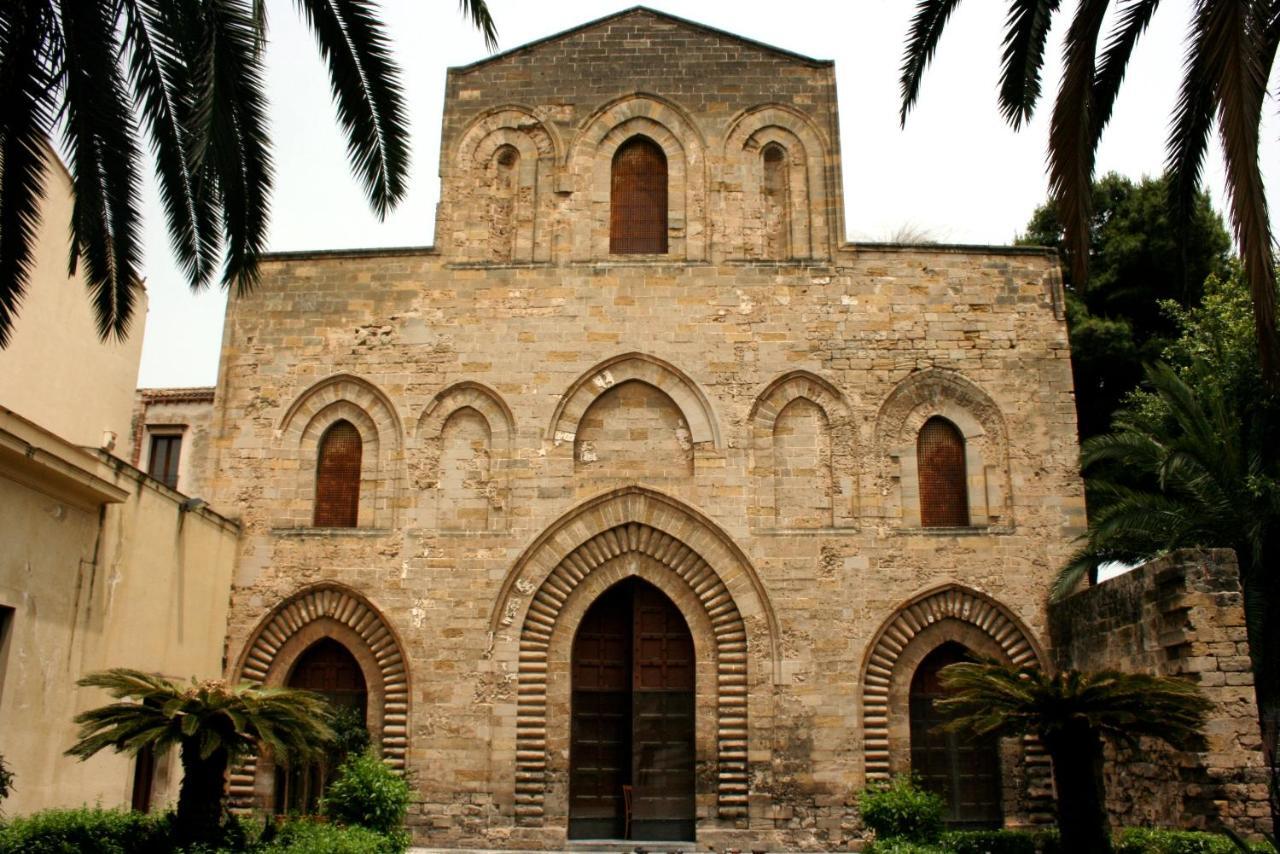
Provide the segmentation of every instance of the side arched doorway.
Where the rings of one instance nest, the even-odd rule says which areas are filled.
[[[947,804],[946,823],[955,829],[998,828],[1003,822],[1001,801],[1000,748],[998,739],[992,736],[976,737],[944,730],[950,718],[935,705],[945,694],[938,673],[947,665],[971,660],[968,650],[960,643],[946,642],[934,649],[919,664],[912,679],[909,697],[911,771],[923,787],[940,795]]]
[[[692,635],[681,613],[665,594],[640,578],[629,578],[608,589],[592,604],[580,623],[573,645],[570,749],[569,838],[582,839],[693,840],[695,831],[695,655]]]
[[[323,696],[339,717],[339,725],[367,727],[368,690],[359,663],[343,644],[330,638],[323,638],[307,649],[296,662],[286,681],[288,687],[307,690]],[[331,755],[308,762],[298,762],[276,767],[275,795],[275,814],[315,814],[319,812],[319,801],[333,775],[340,757]]]

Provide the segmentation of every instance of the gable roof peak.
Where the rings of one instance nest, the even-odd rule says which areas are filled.
[[[728,39],[811,66],[829,66],[834,64],[832,60],[822,60],[762,42],[643,5],[635,5],[561,31],[494,54],[470,64],[451,68],[451,72],[464,73],[495,62],[624,18],[640,15],[646,15],[720,38]]]

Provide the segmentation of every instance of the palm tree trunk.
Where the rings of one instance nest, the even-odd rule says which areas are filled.
[[[1110,854],[1112,849],[1105,805],[1105,787],[1103,777],[1103,745],[1098,733],[1082,723],[1052,735],[1042,733],[1041,738],[1051,758],[1056,795],[1057,816],[1063,851],[1096,854]]]
[[[187,842],[217,842],[221,827],[225,779],[228,763],[227,753],[223,750],[217,750],[207,758],[201,758],[198,742],[193,739],[184,739],[181,744],[181,758],[183,774],[177,807],[177,834],[180,840]]]

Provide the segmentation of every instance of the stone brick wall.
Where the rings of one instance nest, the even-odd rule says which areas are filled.
[[[1184,550],[1151,562],[1131,572],[1081,592],[1050,608],[1050,633],[1058,666],[1092,670],[1108,669],[1186,677],[1197,683],[1217,706],[1206,729],[1207,743],[1204,752],[1178,752],[1145,738],[1138,751],[1123,747],[1110,751],[1107,775],[1109,809],[1115,825],[1214,828],[1224,823],[1242,834],[1253,834],[1271,830],[1260,738],[1236,558],[1231,550]]]
[[[840,245],[836,123],[832,67],[639,9],[451,73],[445,119],[439,249],[280,254],[264,262],[259,287],[229,301],[215,423],[215,503],[244,522],[227,645],[232,675],[283,683],[306,638],[331,637],[351,647],[367,678],[384,752],[415,781],[414,834],[428,844],[504,847],[563,847],[568,803],[571,639],[592,599],[618,579],[636,575],[665,593],[686,618],[696,650],[696,841],[718,847],[837,848],[861,837],[854,796],[868,779],[909,768],[904,686],[927,651],[950,640],[1017,662],[1043,661],[1044,592],[1085,521],[1076,461],[1074,404],[1057,258],[1041,249]],[[669,254],[611,257],[606,249],[610,151],[637,132],[665,147],[669,169]],[[970,526],[923,529],[915,473],[916,431],[939,414],[964,435]],[[356,426],[364,447],[358,528],[310,528],[317,437],[338,418]],[[1004,821],[1029,824],[1044,804],[1033,757],[1010,746]],[[770,178],[770,206],[790,198],[789,241],[776,234],[777,208],[764,205],[762,151],[775,143],[787,151],[786,193]],[[248,766],[232,780],[237,798],[269,804],[270,774]]]

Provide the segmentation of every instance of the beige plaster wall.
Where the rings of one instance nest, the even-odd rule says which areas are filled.
[[[108,701],[107,694],[74,686],[83,674],[110,667],[130,667],[179,679],[216,677],[221,671],[222,644],[237,531],[234,525],[206,510],[182,511],[182,495],[167,489],[117,460],[84,452],[0,408],[0,605],[10,610],[0,672],[0,752],[16,775],[16,789],[4,808],[13,815],[48,807],[100,803],[105,806],[129,806],[134,764],[124,757],[106,752],[84,763],[61,755],[75,740],[74,714]],[[161,802],[176,797],[176,760],[162,766],[155,797]]]
[[[126,454],[147,306],[146,290],[138,286],[131,330],[125,341],[100,340],[83,275],[68,276],[69,239],[68,230],[73,203],[70,176],[55,154],[49,149],[44,198],[33,263],[34,274],[22,302],[10,346],[0,350],[0,405],[15,411],[79,445],[101,447],[105,431],[115,434],[121,456]]]
[[[149,464],[152,436],[180,435],[182,439],[178,469],[177,490],[188,496],[205,497],[207,481],[210,428],[213,411],[213,389],[195,388],[179,389],[137,389],[133,418],[130,458],[135,466],[145,471]],[[118,449],[117,454],[124,457],[126,452]]]

